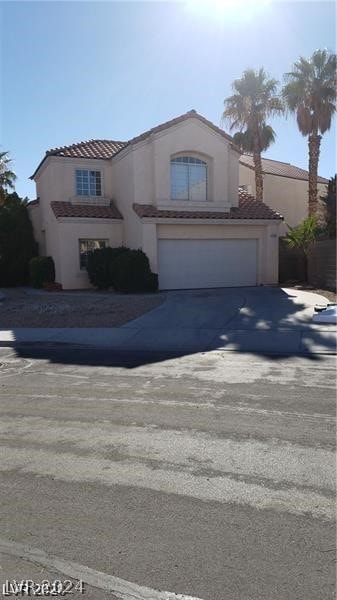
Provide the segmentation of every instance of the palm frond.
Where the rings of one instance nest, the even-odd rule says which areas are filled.
[[[288,111],[296,114],[298,126],[303,135],[308,135],[311,133],[322,134],[330,128],[333,115],[336,109],[336,102],[337,98],[336,89],[336,54],[330,53],[325,49],[315,51],[310,59],[306,59],[302,57],[294,63],[292,71],[285,74],[282,95]]]
[[[14,189],[14,183],[17,178],[15,173],[9,168],[12,162],[9,156],[8,152],[0,151],[0,184],[1,198],[3,198],[5,194],[8,189]]]
[[[311,245],[317,238],[319,234],[319,229],[318,225],[317,220],[314,216],[310,216],[301,223],[295,227],[291,227],[288,225],[289,230],[285,239],[286,243],[292,248],[300,248],[306,255]]]
[[[268,118],[280,114],[284,111],[284,105],[282,100],[277,93],[277,88],[278,82],[274,79],[269,77],[262,67],[257,72],[252,69],[246,69],[243,73],[241,78],[234,81],[232,85],[233,94],[224,100],[224,111],[222,117],[229,125],[231,131],[236,130],[240,135],[235,138],[245,147],[250,146],[252,138],[256,140],[261,137]],[[270,136],[269,139],[271,144],[274,138]]]

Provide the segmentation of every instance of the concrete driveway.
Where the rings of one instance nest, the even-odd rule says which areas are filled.
[[[118,351],[179,353],[186,354],[212,350],[249,352],[261,354],[301,355],[330,354],[336,352],[336,325],[317,325],[312,322],[313,308],[316,303],[327,303],[326,299],[316,294],[292,289],[258,287],[254,288],[231,288],[215,290],[200,290],[173,292],[167,293],[167,300],[157,308],[132,321],[121,327],[109,328],[74,328],[32,329],[26,328],[1,331],[0,340],[3,344],[38,343],[62,343],[107,348]]]
[[[320,352],[334,352],[336,348],[336,327],[329,325],[317,325],[312,322],[313,308],[316,303],[327,303],[326,299],[316,294],[291,289],[257,287],[255,288],[239,288],[175,292],[169,293],[167,301],[156,309],[125,325],[123,329],[135,333],[122,345],[131,350],[155,350],[200,351],[220,349],[225,350],[239,350],[253,352],[306,354]]]

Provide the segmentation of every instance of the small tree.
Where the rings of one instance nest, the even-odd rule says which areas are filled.
[[[326,229],[328,236],[332,239],[336,239],[336,184],[337,176],[335,176],[330,178],[327,188],[327,192],[325,196],[320,196],[323,203],[325,210]]]
[[[298,248],[302,253],[304,261],[304,270],[305,282],[308,282],[308,255],[311,245],[318,239],[320,232],[315,216],[308,216],[302,223],[295,227],[290,227],[288,224],[289,230],[285,239],[286,243],[292,248]]]

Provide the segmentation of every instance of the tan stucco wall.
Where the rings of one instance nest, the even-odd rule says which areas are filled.
[[[232,150],[228,141],[211,130],[195,118],[161,132],[136,145],[125,149],[111,161],[112,185],[112,196],[124,218],[124,243],[132,248],[146,247],[147,242],[142,225],[132,207],[134,202],[141,204],[155,204],[161,207],[191,209],[215,209],[223,210],[238,203],[238,153]],[[170,198],[170,158],[177,154],[191,154],[205,159],[209,167],[208,174],[208,201],[204,203],[177,202]]]
[[[140,221],[133,209],[133,205],[136,200],[136,192],[134,170],[134,162],[135,152],[133,151],[127,153],[111,162],[112,184],[112,198],[123,216],[123,244],[132,248],[140,248],[142,244],[142,234]],[[143,198],[143,204],[147,202]]]
[[[89,235],[80,235],[78,230],[81,225],[74,220],[67,226],[67,245],[64,244],[62,229],[51,208],[51,201],[68,201],[76,195],[75,181],[75,168],[102,170],[102,193],[104,197],[112,198],[112,176],[108,161],[102,161],[83,159],[73,159],[57,157],[50,157],[43,165],[35,180],[37,195],[40,199],[39,204],[41,227],[45,232],[45,242],[43,254],[52,256],[55,264],[56,279],[66,288],[88,287],[85,274],[75,275],[78,256],[78,239],[88,237],[94,239],[97,225],[90,230]],[[70,258],[67,247],[71,234],[76,242],[76,251],[75,256]],[[34,222],[33,223],[36,240],[38,235]]]
[[[278,248],[279,222],[271,223],[269,222],[265,224],[251,225],[234,224],[236,225],[208,224],[201,224],[197,225],[189,224],[165,224],[145,223],[143,226],[143,248],[149,258],[152,270],[158,273],[158,239],[258,239],[258,284],[270,285],[278,283]],[[198,261],[198,255],[195,260]]]
[[[40,256],[44,256],[46,253],[45,232],[42,228],[42,224],[41,209],[38,203],[32,205],[28,205],[28,212],[30,219],[32,223],[35,241],[38,243],[38,251]]]
[[[76,158],[55,157],[51,156],[44,164],[41,170],[36,177],[37,194],[40,198],[44,194],[44,199],[49,202],[54,201],[68,201],[76,195],[75,172],[76,169],[100,170],[102,174],[102,197],[111,198],[112,192],[112,175],[110,165],[110,161],[100,160],[95,160]],[[42,186],[45,181],[46,185]],[[48,196],[45,196],[46,191]]]
[[[149,144],[153,144],[154,168],[152,187],[154,198],[154,202],[159,205],[173,204],[177,206],[179,202],[171,200],[170,171],[170,160],[173,155],[178,154],[195,155],[206,161],[208,165],[208,200],[206,204],[206,208],[213,204],[223,208],[237,202],[237,186],[234,190],[236,177],[234,173],[230,176],[230,168],[238,170],[238,163],[239,155],[236,153],[236,164],[232,158],[233,152],[228,141],[196,119],[192,118],[155,136]],[[186,202],[182,204],[188,209],[192,204]],[[199,202],[195,204],[199,206],[203,203]]]
[[[305,219],[308,215],[308,182],[304,180],[294,179],[267,174],[264,174],[263,178],[264,182],[264,202],[284,216],[284,222],[280,228],[280,235],[285,235],[288,230],[287,224],[292,227],[297,225]],[[239,185],[246,185],[250,186],[249,192],[255,195],[255,175],[253,170],[245,166],[240,164],[239,169]],[[318,184],[318,197],[326,192],[326,184]]]
[[[118,246],[122,245],[122,239],[123,235],[121,223],[112,223],[114,222],[95,219],[87,222],[57,222],[57,227],[61,250],[58,265],[56,272],[56,280],[62,283],[64,289],[84,289],[90,287],[90,284],[86,270],[80,270],[79,239],[107,239],[110,246]]]
[[[39,208],[41,216],[41,226],[45,233],[45,255],[53,257],[55,265],[56,274],[60,273],[59,239],[56,219],[50,207],[50,202],[57,197],[59,197],[59,185],[62,178],[62,171],[51,159],[45,166],[36,179],[36,188],[39,199]]]

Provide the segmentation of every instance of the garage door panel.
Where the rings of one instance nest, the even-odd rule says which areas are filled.
[[[257,285],[257,239],[198,240],[166,239],[158,241],[159,284],[161,289],[186,289],[214,287],[244,286]]]

